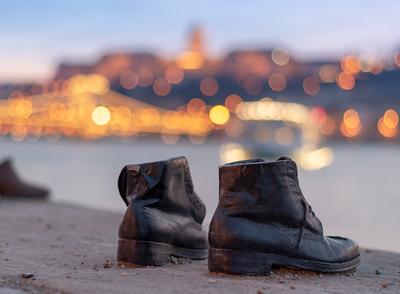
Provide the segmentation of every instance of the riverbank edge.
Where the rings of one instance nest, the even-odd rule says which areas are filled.
[[[116,260],[117,230],[123,214],[54,202],[8,201],[0,198],[0,293],[102,293],[106,292],[121,293],[131,292],[150,293],[278,293],[286,292],[305,293],[374,293],[378,292],[391,293],[400,293],[400,254],[376,250],[362,249],[362,265],[355,271],[339,274],[324,274],[288,269],[274,269],[273,274],[266,277],[248,277],[208,273],[206,261],[191,261],[172,258],[171,263],[161,267],[130,268],[118,266]]]

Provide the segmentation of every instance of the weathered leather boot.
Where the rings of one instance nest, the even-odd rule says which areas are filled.
[[[119,229],[118,255],[117,259],[121,263],[128,263],[140,265],[162,265],[169,261],[171,256],[175,256],[193,259],[207,259],[208,247],[207,233],[202,229],[202,224],[206,211],[205,206],[194,191],[193,185],[187,160],[183,156],[163,161],[125,166],[120,173],[118,184],[120,195],[128,207]]]
[[[49,190],[45,188],[39,187],[35,185],[29,184],[21,180],[14,168],[11,159],[5,159],[0,165],[0,195],[5,198],[16,199],[28,198],[31,199],[43,199],[47,198],[49,194]]]
[[[265,162],[260,159],[230,163],[219,167],[220,192],[219,203],[210,225],[209,236],[210,247],[209,252],[209,271],[249,275],[270,275],[272,265],[293,267],[308,270],[324,272],[337,272],[346,271],[357,267],[360,263],[359,247],[352,241],[343,237],[324,236],[322,225],[305,199],[299,187],[296,163],[287,157],[282,157],[275,162]]]

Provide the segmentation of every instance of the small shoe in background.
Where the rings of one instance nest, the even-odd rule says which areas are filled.
[[[48,189],[43,187],[28,183],[22,180],[17,173],[14,167],[11,159],[6,159],[0,163],[0,194],[3,198],[12,199],[35,199],[42,200],[48,198],[50,193]]]

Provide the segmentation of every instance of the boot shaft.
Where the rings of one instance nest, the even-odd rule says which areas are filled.
[[[293,227],[298,227],[303,226],[306,218],[307,226],[309,229],[317,233],[322,233],[322,227],[318,219],[310,213],[307,213],[309,206],[304,197],[299,186],[297,168],[296,163],[287,157],[283,157],[274,162],[266,162],[262,159],[258,159],[246,161],[235,162],[221,166],[219,169],[220,191],[218,209],[222,209],[227,216],[245,217],[260,223],[271,223]]]
[[[187,160],[183,156],[162,161],[126,166],[122,169],[118,181],[118,187],[121,197],[128,206],[120,225],[118,235],[120,239],[118,259],[139,262],[142,254],[133,249],[149,251],[157,255],[158,251],[153,251],[148,248],[139,246],[136,242],[154,246],[153,242],[165,247],[159,248],[162,252],[173,247],[201,251],[201,256],[205,257],[208,245],[206,232],[202,228],[202,223],[205,216],[205,206],[194,191]],[[154,264],[149,261],[150,265]]]
[[[142,201],[143,200],[150,201],[152,206],[164,212],[193,217],[197,222],[201,223],[205,216],[205,206],[194,190],[189,168],[188,163],[185,157],[176,157],[168,160],[134,165],[128,165],[123,168],[118,179],[118,189],[123,200],[128,205],[132,202]]]

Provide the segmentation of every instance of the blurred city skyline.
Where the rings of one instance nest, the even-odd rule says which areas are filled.
[[[337,58],[348,53],[365,53],[385,57],[399,47],[400,37],[392,33],[399,23],[397,12],[400,5],[395,1],[385,1],[383,6],[371,1],[339,1],[327,4],[312,0],[299,3],[288,1],[256,1],[250,6],[237,1],[84,1],[53,2],[48,0],[34,2],[10,1],[1,1],[0,24],[1,45],[0,50],[0,82],[17,82],[42,81],[52,77],[60,62],[65,61],[92,62],[108,51],[147,51],[164,56],[173,57],[186,48],[189,29],[194,25],[201,25],[206,32],[207,53],[212,56],[221,56],[233,49],[244,48],[270,48],[274,46],[286,46],[297,58],[309,60],[324,58]]]

